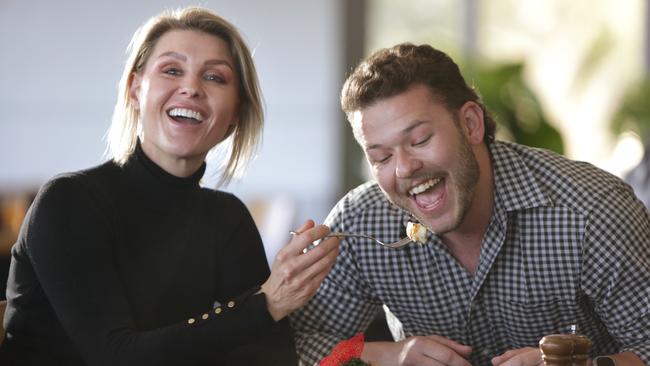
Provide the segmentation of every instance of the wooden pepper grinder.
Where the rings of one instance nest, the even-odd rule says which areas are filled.
[[[592,343],[588,337],[576,333],[576,325],[571,325],[571,334],[556,334],[548,335],[542,338],[539,343],[540,350],[542,354],[542,358],[546,366],[588,366],[589,353]]]

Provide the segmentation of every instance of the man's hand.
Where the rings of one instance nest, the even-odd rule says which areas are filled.
[[[544,366],[541,356],[541,352],[539,348],[529,347],[525,348],[507,351],[503,354],[492,359],[492,365],[497,366]]]
[[[315,226],[313,221],[309,220],[298,230],[299,234],[295,235],[288,244],[278,252],[272,267],[270,276],[261,287],[261,291],[265,294],[267,301],[267,307],[273,319],[277,321],[304,305],[315,294],[321,283],[334,265],[338,253],[340,238],[330,238],[322,241],[318,246],[303,254],[303,250],[313,242],[326,236],[330,232],[328,227],[323,225]]]
[[[411,337],[399,342],[370,342],[365,344],[361,358],[365,361],[369,361],[374,365],[382,366],[395,365],[405,366],[410,365],[424,365],[471,366],[468,360],[472,350],[469,346],[463,345],[449,339],[436,335],[422,336]]]

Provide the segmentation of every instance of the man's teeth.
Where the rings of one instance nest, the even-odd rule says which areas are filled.
[[[203,121],[203,117],[200,112],[194,111],[189,109],[181,108],[173,108],[167,113],[171,117],[178,117],[191,118],[199,121],[199,122]]]
[[[423,192],[437,184],[441,179],[439,178],[435,178],[437,179],[431,179],[419,185],[412,188],[408,193],[412,196]]]

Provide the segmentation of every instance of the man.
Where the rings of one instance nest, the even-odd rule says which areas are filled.
[[[361,357],[375,365],[541,365],[538,343],[545,334],[567,333],[573,324],[594,343],[589,357],[610,356],[602,364],[643,365],[650,362],[650,221],[646,210],[625,182],[588,164],[572,161],[547,151],[494,140],[495,125],[475,92],[467,85],[456,65],[447,55],[428,46],[400,45],[376,52],[356,68],[343,87],[341,104],[371,167],[374,180],[351,191],[337,204],[326,221],[333,231],[370,234],[384,241],[394,241],[404,236],[404,226],[410,221],[418,221],[429,230],[425,245],[411,244],[400,249],[386,248],[368,240],[347,237],[342,243],[337,263],[312,300],[291,318],[302,363],[316,363],[338,342],[364,330],[383,305],[395,342],[366,342]]]

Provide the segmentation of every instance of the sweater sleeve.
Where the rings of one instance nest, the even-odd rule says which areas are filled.
[[[225,280],[220,281],[217,292],[226,296],[243,292],[253,287],[261,285],[268,277],[270,273],[260,235],[249,212],[243,203],[233,195],[220,192],[223,197],[219,204],[225,206],[219,218],[219,222],[215,222],[214,226],[229,228],[221,231],[228,235],[220,240],[224,243],[220,248],[219,255],[220,263],[219,267],[220,277]]]
[[[231,225],[235,228],[224,242],[220,256],[222,261],[219,267],[221,272],[219,277],[226,279],[220,282],[219,293],[228,294],[239,294],[253,288],[256,292],[260,286],[270,275],[267,260],[261,238],[252,217],[244,204],[235,196],[227,194],[226,199],[228,203],[227,216],[224,220],[226,225]],[[274,327],[270,331],[249,343],[235,348],[229,356],[228,364],[239,365],[292,365],[297,364],[297,357],[294,345],[293,333],[290,327],[288,318],[284,318]],[[269,316],[265,301],[259,312]],[[265,294],[257,294],[261,297],[265,298]]]
[[[268,271],[266,264],[259,269],[259,257],[250,263],[252,273],[243,275],[240,285],[229,289],[232,295],[225,304],[200,314],[190,314],[186,320],[155,329],[137,330],[122,282],[128,280],[121,278],[115,268],[111,244],[114,234],[102,204],[77,179],[63,176],[47,184],[34,202],[21,241],[37,280],[61,325],[88,365],[180,365],[221,364],[230,351],[240,345],[253,342],[283,327],[275,323],[267,312],[264,294],[254,294],[255,287]],[[244,237],[258,234],[254,227],[243,225],[240,234]],[[234,258],[231,267],[237,270]]]

